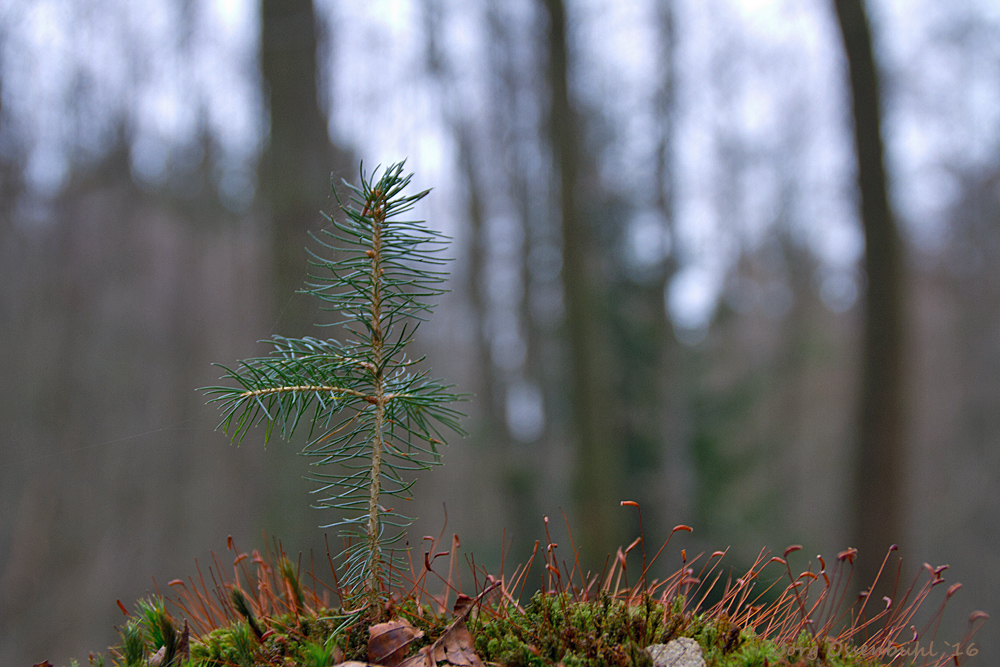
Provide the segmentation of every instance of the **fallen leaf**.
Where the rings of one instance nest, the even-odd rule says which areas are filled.
[[[473,610],[477,602],[499,584],[494,584],[486,589],[476,599],[460,594],[453,608],[456,618],[440,637],[430,646],[422,648],[417,654],[405,660],[397,667],[441,667],[441,665],[451,665],[455,667],[485,667],[474,649],[474,642],[465,622]]]
[[[37,663],[31,667],[53,667],[53,665],[47,660],[44,661],[40,663]]]
[[[398,619],[374,625],[369,628],[369,660],[387,667],[397,667],[403,659],[413,641],[424,636],[423,631],[417,629],[404,619]]]
[[[437,667],[437,666],[432,656],[434,645],[421,648],[418,653],[406,659],[399,667]]]
[[[464,594],[459,594],[455,602],[453,609],[453,613],[456,617],[461,616],[467,616],[471,611],[470,607],[475,603],[476,599],[470,597]]]
[[[483,663],[475,652],[473,639],[466,626],[464,617],[459,617],[456,623],[435,643],[433,657],[437,663],[446,662],[457,667],[483,667]]]

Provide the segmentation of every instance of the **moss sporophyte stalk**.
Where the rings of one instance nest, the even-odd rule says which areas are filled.
[[[969,631],[959,643],[933,643],[946,603],[961,586],[941,587],[946,566],[925,565],[907,587],[896,568],[892,593],[881,602],[855,594],[851,577],[857,550],[844,550],[829,564],[820,556],[796,577],[790,561],[802,547],[792,545],[778,558],[765,551],[738,577],[723,562],[725,550],[692,557],[680,549],[680,567],[657,579],[652,570],[674,534],[692,531],[687,525],[676,525],[658,551],[647,551],[640,513],[639,537],[609,560],[601,573],[584,572],[576,547],[563,558],[544,518],[545,538],[527,562],[495,577],[459,551],[458,537],[423,538],[413,550],[401,542],[410,519],[385,506],[385,498],[409,499],[413,472],[441,463],[442,431],[461,433],[453,404],[463,397],[422,369],[422,358],[408,353],[418,326],[432,311],[431,300],[443,294],[446,238],[420,222],[399,219],[428,193],[404,194],[411,178],[400,163],[362,177],[344,202],[333,189],[340,212],[318,236],[305,291],[321,301],[344,339],[272,337],[270,356],[244,360],[223,374],[230,385],[204,389],[223,410],[222,427],[237,444],[258,424],[266,444],[275,432],[285,439],[306,430],[305,454],[314,458],[317,506],[337,513],[334,522],[347,547],[326,557],[333,586],[321,582],[311,555],[305,572],[276,543],[274,553],[243,552],[229,539],[232,567],[214,555],[209,572],[168,582],[169,593],[139,602],[133,615],[118,601],[127,618],[112,657],[118,667],[327,667],[348,660],[398,667],[505,665],[509,667],[649,667],[675,643],[697,653],[709,667],[923,665],[963,664],[979,650],[969,639],[988,617],[983,611],[971,614]],[[945,590],[943,603],[916,627],[917,612],[933,593]],[[459,566],[468,563],[475,596],[462,595]],[[166,611],[164,598],[182,612],[182,622]],[[622,512],[642,512],[637,502],[624,500]],[[891,549],[881,569],[893,570]],[[90,664],[106,665],[99,655]]]
[[[791,579],[773,580],[764,571],[787,572],[787,560],[763,554],[739,579],[722,567],[722,552],[689,561],[667,578],[628,586],[628,559],[616,559],[600,578],[586,578],[576,569],[578,554],[570,554],[569,565],[554,557],[557,546],[550,542],[536,554],[545,554],[541,572],[555,577],[525,602],[525,585],[534,559],[497,579],[474,567],[476,598],[458,595],[459,583],[452,575],[461,556],[455,549],[437,571],[449,573],[435,595],[428,584],[442,545],[433,540],[404,577],[405,591],[397,591],[390,621],[375,625],[332,608],[315,571],[300,573],[283,552],[247,555],[230,542],[234,569],[215,558],[211,575],[170,582],[173,604],[184,613],[183,629],[165,610],[162,600],[141,601],[123,629],[117,665],[166,665],[165,656],[177,656],[180,667],[329,666],[346,661],[396,667],[504,665],[510,667],[582,666],[651,667],[654,655],[663,656],[674,641],[700,656],[708,667],[866,667],[874,665],[940,666],[962,664],[980,651],[968,636],[942,650],[928,630],[940,622],[940,609],[918,630],[913,618],[937,577],[918,577],[909,589],[897,591],[900,603],[869,616],[824,603],[843,599],[850,560],[838,558],[826,578],[810,569]],[[800,614],[803,595],[813,602],[805,615]],[[972,619],[979,623],[984,615],[978,611]]]
[[[263,424],[266,443],[276,427],[281,438],[290,438],[303,423],[308,424],[308,442],[303,453],[315,458],[318,507],[333,509],[340,517],[324,527],[337,526],[348,545],[342,555],[345,571],[344,588],[352,594],[349,602],[374,614],[393,587],[393,574],[398,568],[389,555],[412,520],[384,506],[384,497],[409,498],[413,480],[403,475],[439,464],[443,430],[461,433],[453,403],[461,398],[440,380],[432,380],[408,351],[420,322],[433,311],[430,299],[440,296],[447,276],[441,254],[449,239],[420,222],[399,219],[429,193],[404,194],[413,175],[403,175],[403,162],[368,175],[362,167],[360,186],[345,184],[350,195],[345,202],[333,187],[341,216],[325,216],[330,225],[315,238],[321,249],[313,254],[309,281],[304,291],[320,300],[346,334],[346,340],[273,337],[271,356],[244,360],[234,370],[224,366],[224,378],[236,384],[205,389],[225,413],[221,426],[238,444],[253,425]]]

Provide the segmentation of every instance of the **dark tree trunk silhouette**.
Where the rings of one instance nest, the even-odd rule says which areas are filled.
[[[859,549],[856,580],[863,589],[871,584],[889,547],[903,538],[904,522],[903,498],[904,494],[904,249],[889,205],[880,124],[879,79],[873,54],[871,35],[865,10],[861,0],[836,0],[835,5],[849,66],[855,130],[862,221],[866,245],[865,266],[867,280],[858,431],[853,497],[855,547]]]
[[[261,64],[270,118],[269,140],[259,172],[264,205],[272,224],[275,281],[274,286],[275,307],[280,329],[290,335],[304,335],[317,319],[317,312],[311,308],[311,300],[302,295],[291,296],[303,286],[307,271],[309,231],[322,227],[321,208],[329,208],[331,171],[352,181],[354,167],[346,155],[331,144],[326,114],[322,113],[317,82],[317,26],[312,0],[262,0]]]
[[[296,292],[304,286],[308,271],[309,232],[321,229],[325,223],[319,210],[331,210],[331,174],[354,182],[357,165],[330,142],[327,117],[321,108],[317,78],[317,22],[312,0],[263,0],[261,15],[261,65],[270,120],[268,143],[258,171],[260,186],[260,211],[269,222],[272,248],[272,290],[273,326],[266,334],[327,336],[313,327],[324,319],[313,298]],[[303,477],[308,469],[305,462],[290,455],[273,457],[275,490],[266,522],[270,530],[289,536],[304,534],[315,526],[317,517],[302,512]]]
[[[573,482],[579,541],[585,564],[598,565],[620,543],[621,529],[626,520],[618,506],[618,463],[613,444],[610,411],[614,403],[606,363],[607,348],[601,342],[600,318],[601,300],[591,232],[578,203],[581,157],[578,119],[569,97],[568,82],[569,61],[566,28],[566,14],[563,0],[545,0],[544,5],[549,24],[548,43],[548,78],[551,97],[548,117],[562,234],[563,274],[566,314],[565,324],[569,346],[573,436],[576,444],[576,466]]]
[[[656,481],[647,487],[640,502],[649,502],[655,512],[647,512],[645,529],[650,536],[669,530],[677,521],[677,491],[667,467],[680,462],[681,448],[675,424],[679,423],[681,417],[677,414],[683,382],[680,370],[681,357],[677,339],[673,335],[664,297],[667,287],[678,269],[677,240],[675,230],[675,179],[673,161],[675,139],[676,43],[674,0],[660,0],[657,11],[657,29],[660,45],[658,57],[659,79],[654,103],[658,124],[658,134],[654,136],[656,143],[655,173],[656,183],[654,207],[664,221],[666,238],[670,241],[669,251],[651,282],[640,289],[648,312],[655,313],[650,331],[654,351],[648,361],[646,375],[650,388],[642,409],[647,416],[646,433],[652,449],[657,452],[655,477]]]

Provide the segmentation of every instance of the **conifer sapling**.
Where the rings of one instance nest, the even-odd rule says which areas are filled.
[[[413,175],[402,176],[403,162],[387,167],[377,181],[362,170],[359,188],[344,182],[351,194],[345,203],[332,188],[344,220],[324,216],[332,225],[316,238],[326,258],[314,252],[309,282],[303,291],[322,300],[324,309],[338,315],[347,340],[273,337],[271,356],[242,360],[234,370],[223,366],[225,379],[237,385],[205,388],[211,402],[218,402],[225,416],[220,426],[238,445],[251,427],[263,422],[265,444],[276,428],[282,438],[290,438],[301,424],[308,423],[308,442],[303,453],[315,458],[318,507],[336,509],[342,518],[323,527],[339,526],[348,546],[344,549],[345,590],[354,597],[348,601],[374,614],[392,587],[395,567],[389,554],[412,520],[384,505],[386,496],[408,500],[413,482],[403,474],[440,463],[441,427],[460,433],[459,413],[450,406],[461,397],[417,367],[422,360],[406,354],[418,326],[433,308],[428,300],[441,295],[446,277],[440,252],[446,247],[448,238],[426,227],[424,222],[397,220],[429,192],[403,194]]]

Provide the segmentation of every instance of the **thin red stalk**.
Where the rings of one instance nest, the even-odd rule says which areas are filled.
[[[865,609],[869,600],[871,591],[873,591],[881,577],[883,571],[888,561],[889,556],[897,549],[897,545],[892,545],[887,552],[880,567],[875,579],[871,584],[868,590],[868,595],[865,595],[864,599],[858,613],[859,618],[863,618]]]
[[[198,574],[199,580],[206,594],[205,596],[197,595],[196,593],[196,598],[204,611],[206,617],[210,623],[213,622],[215,606],[208,597],[203,575],[200,566],[196,558],[195,563]],[[197,594],[197,585],[192,579],[192,586]],[[212,605],[212,608],[211,608],[207,605]]]
[[[638,512],[639,524],[639,538],[642,548],[642,567],[640,580],[642,588],[646,589],[646,578],[647,568],[645,548],[644,533],[642,522],[641,507],[636,501],[621,501],[621,506],[634,506]]]
[[[457,561],[458,549],[460,545],[458,535],[453,533],[451,552],[450,551],[448,574],[448,586],[444,593],[445,608],[448,609],[448,604],[449,594],[451,590],[455,590],[457,595],[461,590],[461,583],[460,574],[457,567]]]
[[[475,567],[474,555],[470,554],[466,556],[466,564],[469,566],[471,574],[473,578],[473,590],[476,591],[477,595],[483,590],[480,585],[477,568]]]
[[[605,576],[609,569],[609,567],[613,568],[613,564],[611,562],[611,556],[609,553],[606,558],[604,566],[600,574],[597,574],[591,577],[584,592],[585,599],[590,599],[591,591],[595,586],[600,587],[600,582],[604,580]]]
[[[218,561],[216,554],[212,552],[213,561],[216,563],[216,569],[209,568],[209,573],[213,582],[214,588],[214,592],[224,613],[227,620],[231,620],[238,615],[233,608],[232,603],[228,596],[224,595],[221,591],[222,585],[216,581],[216,576],[215,572],[218,571],[221,579],[224,571]],[[222,579],[223,584],[226,582]]]
[[[654,556],[646,566],[645,563],[642,575],[644,581],[645,579],[649,568],[651,568],[665,548],[669,544],[670,540],[675,533],[681,531],[692,532],[692,529],[688,525],[681,525],[675,526],[664,542]],[[645,560],[645,552],[643,555]]]
[[[561,511],[566,527],[571,550],[573,554],[573,566],[568,573],[568,586],[572,588],[574,573],[580,580],[579,590],[574,592],[578,600],[583,600],[589,599],[589,592],[595,581],[594,577],[588,581],[584,572],[580,559],[580,552],[575,543],[572,530],[567,516],[564,511]]]
[[[531,556],[523,568],[520,578],[520,590],[517,596],[517,599],[523,599],[524,589],[527,582],[527,575],[530,570],[538,551],[540,543],[537,539],[536,541]],[[518,584],[517,579],[512,583],[512,588],[516,588]]]
[[[183,587],[182,599],[171,599],[172,602],[180,608],[196,627],[196,632],[203,633],[210,631],[214,627],[211,618],[199,612],[195,605],[203,605],[201,597],[191,593],[184,582],[178,580],[179,584]]]
[[[329,545],[328,536],[324,535],[327,559],[334,581],[334,590],[340,602],[340,606],[344,607],[344,597],[337,574],[336,567],[333,561]]]

